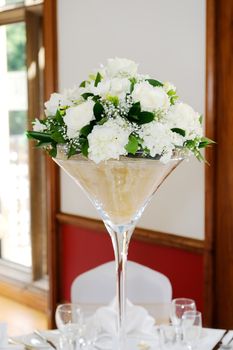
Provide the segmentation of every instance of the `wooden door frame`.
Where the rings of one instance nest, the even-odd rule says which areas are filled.
[[[59,169],[49,156],[47,156],[46,167],[47,165],[47,186],[48,230],[48,272],[49,276],[48,315],[48,324],[51,329],[55,326],[54,317],[56,306],[60,299],[58,286],[60,285],[59,280],[59,272],[58,263],[59,259],[58,252],[58,229],[59,229],[56,218],[57,213],[60,211],[60,188]],[[44,24],[43,22],[44,30],[45,68],[44,72],[44,97],[45,101],[49,99],[50,94],[58,90],[58,71],[57,66],[58,66],[57,43],[57,0],[44,0],[43,14]]]
[[[211,308],[209,315],[215,327],[231,329],[233,326],[233,255],[233,157],[232,153],[233,145],[233,87],[232,83],[233,79],[233,29],[232,25],[233,17],[233,4],[232,0],[207,0],[207,87],[206,96],[207,118],[207,129],[208,135],[216,141],[216,146],[207,153],[212,166],[206,169],[206,240],[213,250],[212,257],[211,268],[208,272],[210,285],[207,284],[206,299],[206,305],[208,301]]]
[[[230,235],[233,230],[233,224],[232,220],[233,214],[230,210],[226,210],[223,217],[224,199],[227,198],[229,208],[233,208],[233,195],[229,193],[230,189],[229,185],[233,186],[233,179],[227,176],[228,184],[223,185],[221,176],[222,172],[232,174],[233,168],[233,158],[231,154],[226,152],[232,148],[233,132],[233,126],[230,109],[230,103],[226,104],[225,96],[222,92],[223,86],[229,100],[233,94],[230,78],[233,82],[232,69],[232,54],[230,50],[230,23],[233,9],[232,0],[206,0],[206,134],[218,143],[206,151],[206,157],[210,165],[205,168],[205,230],[204,269],[205,275],[204,286],[205,324],[209,326],[214,325],[220,327],[233,328],[233,316],[227,315],[233,308],[233,278],[230,278],[233,273],[233,266],[229,270],[229,266],[233,265],[233,240]],[[50,307],[50,325],[53,325],[53,317],[56,305],[60,301],[59,288],[59,225],[57,220],[60,212],[60,187],[58,167],[48,158],[48,181],[49,235],[48,239],[49,259],[50,291],[49,303]],[[45,99],[49,98],[50,93],[57,91],[57,40],[56,17],[56,0],[44,0],[44,35],[46,64],[45,69]],[[223,68],[222,62],[227,59],[230,64],[229,69]],[[227,129],[228,139],[223,142],[224,133]],[[224,282],[227,288],[216,288]],[[229,290],[232,295],[229,299]],[[227,270],[226,274],[221,273]],[[224,259],[221,254],[225,254]],[[213,309],[215,313],[213,319]]]

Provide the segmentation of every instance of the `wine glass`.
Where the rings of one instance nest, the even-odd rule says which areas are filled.
[[[196,305],[194,300],[193,299],[185,298],[177,298],[172,300],[170,314],[171,321],[174,326],[176,330],[177,337],[177,341],[181,340],[182,337],[181,328],[182,317],[185,311],[196,311]]]
[[[168,325],[161,325],[158,330],[159,338],[159,344],[162,350],[175,349],[176,343],[176,331],[174,326],[170,324]]]
[[[202,317],[201,312],[197,311],[185,311],[182,316],[182,329],[183,339],[186,344],[190,350],[194,349],[197,344],[197,343],[200,338],[202,327]]]
[[[58,306],[55,313],[55,319],[57,327],[63,336],[65,340],[68,344],[70,350],[76,350],[77,340],[81,348],[83,341],[83,336],[85,325],[84,326],[83,314],[81,309],[79,305],[71,303],[66,303]]]

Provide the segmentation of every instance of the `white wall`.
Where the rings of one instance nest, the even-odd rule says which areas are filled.
[[[153,77],[164,81],[169,80],[177,86],[179,94],[182,100],[190,104],[199,112],[204,113],[205,81],[205,0],[199,0],[92,0],[58,0],[58,37],[59,59],[59,84],[60,90],[70,87],[85,79],[91,70],[110,57],[123,57],[132,59],[140,64],[139,69],[142,73],[148,73]],[[204,235],[204,166],[194,159],[189,162],[183,163],[166,181],[157,193],[145,212],[138,226],[150,229],[203,239]],[[62,174],[61,180],[62,208],[63,212],[98,218],[97,214],[85,197],[66,175]]]

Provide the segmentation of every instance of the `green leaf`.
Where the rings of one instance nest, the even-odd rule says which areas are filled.
[[[91,123],[83,127],[80,131],[80,135],[86,137],[87,137],[92,130],[94,125],[92,124],[94,123]]]
[[[64,138],[61,133],[62,132],[56,131],[51,134],[51,138],[58,143],[64,143],[66,142]]]
[[[52,148],[48,151],[50,152],[48,152],[51,157],[55,158],[57,154],[57,148],[55,143],[53,146],[52,144]]]
[[[169,90],[167,93],[167,94],[169,97],[174,96],[176,95],[176,91],[174,90]]]
[[[180,128],[172,128],[171,131],[172,131],[184,137],[185,137],[186,133],[185,130],[184,130]]]
[[[29,139],[35,139],[39,141],[46,142],[51,142],[54,140],[51,138],[51,134],[41,132],[33,131],[28,131],[27,130],[26,135]]]
[[[155,87],[163,87],[163,83],[157,80],[151,79],[146,79],[146,81],[150,82],[148,83]]]
[[[80,137],[81,150],[82,154],[86,157],[88,156],[88,150],[89,144],[87,139],[86,138],[82,138],[82,140]]]
[[[98,72],[96,76],[94,86],[97,87],[99,83],[102,79],[102,77],[100,73]]]
[[[104,112],[104,108],[102,104],[98,101],[97,101],[94,106],[93,108],[93,112],[97,121],[100,121],[103,117]]]
[[[174,105],[178,98],[179,98],[178,95],[177,95],[175,90],[169,90],[167,93],[168,97],[169,95],[171,105]]]
[[[128,113],[127,119],[132,122],[138,122],[139,118],[139,114],[141,113],[141,107],[140,102],[137,102],[133,104]]]
[[[171,105],[174,105],[178,99],[179,98],[177,95],[175,96],[170,97],[170,101]]]
[[[200,124],[202,124],[203,120],[203,115],[200,115],[199,120]]]
[[[134,135],[130,135],[129,138],[128,144],[125,147],[125,149],[129,152],[127,153],[135,154],[137,152],[139,145],[138,139]]]
[[[96,102],[101,98],[99,95],[94,95],[92,99],[95,103]]]
[[[62,111],[62,112],[58,109],[56,113],[55,118],[59,124],[64,124],[63,115],[64,115],[64,111]]]
[[[134,89],[134,87],[137,81],[135,77],[131,78],[130,79],[130,83],[131,83],[130,88],[130,92],[131,94]]]
[[[73,144],[70,144],[69,150],[67,156],[69,158],[77,153],[76,147],[73,146]]]
[[[90,97],[94,96],[94,94],[92,93],[83,93],[81,96],[86,100]]]
[[[100,121],[97,122],[98,125],[102,125],[109,119],[107,117],[103,117]]]
[[[81,87],[85,88],[86,86],[87,81],[85,80],[81,82],[79,86],[80,87]]]
[[[139,116],[139,120],[136,122],[141,125],[141,124],[145,124],[150,122],[153,121],[155,116],[154,117],[154,113],[150,112],[148,112],[144,111],[140,113]]]
[[[198,148],[204,148],[216,142],[206,137],[202,137],[200,142],[198,146]]]

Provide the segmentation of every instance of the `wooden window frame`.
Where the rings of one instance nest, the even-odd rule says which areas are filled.
[[[41,263],[46,254],[47,256],[48,249],[44,250],[45,238],[48,242],[47,233],[42,239],[42,231],[45,232],[50,225],[47,220],[51,219],[44,212],[45,222],[41,224],[41,215],[37,215],[38,211],[42,209],[46,202],[45,196],[47,192],[46,187],[46,176],[41,177],[41,168],[47,166],[47,160],[45,155],[41,151],[36,152],[34,147],[31,142],[29,145],[30,183],[31,190],[30,190],[32,218],[31,229],[33,230],[32,239],[32,269],[21,266],[21,265],[5,261],[0,261],[0,293],[27,305],[38,309],[47,312],[48,308],[48,297],[49,283],[47,275],[47,265]],[[5,25],[24,21],[26,25],[27,38],[29,37],[28,43],[31,42],[31,47],[27,46],[27,68],[33,61],[36,65],[38,75],[28,81],[28,98],[29,102],[28,109],[28,115],[32,116],[39,115],[41,108],[38,96],[40,86],[38,76],[40,70],[38,62],[38,57],[39,43],[34,40],[30,41],[30,37],[37,33],[39,28],[40,17],[43,16],[43,34],[45,40],[48,34],[44,32],[46,27],[45,19],[48,25],[48,20],[45,8],[50,1],[37,1],[33,2],[27,1],[27,5],[18,4],[5,7],[0,10],[0,21],[1,25]],[[47,81],[46,92],[48,84],[47,79],[44,79],[44,86]],[[31,126],[31,120],[29,119],[28,127]],[[44,169],[44,175],[47,170]],[[34,191],[35,187],[38,191]],[[35,296],[37,301],[35,304]]]

